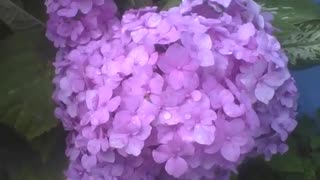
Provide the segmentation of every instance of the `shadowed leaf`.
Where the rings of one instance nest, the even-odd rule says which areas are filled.
[[[27,12],[21,7],[10,0],[0,0],[0,20],[1,20],[11,28],[11,30],[16,31],[25,30],[31,28],[31,27],[42,26],[44,27],[44,23],[43,23],[29,13]],[[16,1],[20,2],[21,5],[21,1]]]

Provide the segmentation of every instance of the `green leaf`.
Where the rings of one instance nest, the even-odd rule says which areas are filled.
[[[311,160],[309,159],[305,159],[303,160],[304,174],[304,180],[315,180],[316,178],[316,171],[314,166]]]
[[[19,0],[17,1],[21,1],[23,5],[23,9],[42,23],[45,23],[47,21],[48,17],[48,15],[46,11],[47,10],[45,5],[44,4],[45,1],[43,0]],[[14,0],[16,1],[18,0]]]
[[[158,6],[162,9],[166,10],[172,7],[177,6],[181,3],[181,0],[161,0],[163,1],[159,1]]]
[[[147,6],[151,6],[153,3],[153,1],[151,0],[130,0],[134,8],[139,8]]]
[[[319,63],[318,59],[320,55],[320,34],[319,30],[320,22],[320,6],[315,5],[314,0],[303,0],[305,1],[297,0],[257,0],[262,6],[264,10],[271,12],[274,16],[274,24],[280,31],[276,33],[285,51],[289,57],[291,63],[297,67],[312,65]]]
[[[320,55],[320,20],[312,20],[294,25],[298,28],[296,29],[298,30],[294,31],[282,41],[282,45],[292,63],[295,64],[298,60],[303,61],[307,61],[305,62],[310,63],[310,61],[319,61],[316,63],[320,63],[319,59]],[[300,64],[302,63],[304,62],[300,62]]]
[[[31,148],[28,143],[17,134],[9,128],[4,126],[0,125],[0,141],[2,142],[0,146],[0,179],[7,180],[61,180],[65,179],[63,173],[63,172],[66,167],[67,163],[64,153],[65,143],[64,145],[65,134],[63,131],[62,127],[57,128],[53,129],[51,134],[56,134],[59,136],[55,136],[55,144],[52,148],[50,152],[46,161],[43,161],[41,157],[38,153]],[[47,142],[43,141],[42,144],[44,146],[48,146],[46,144],[52,142]]]
[[[304,171],[303,164],[303,160],[297,155],[293,153],[289,152],[284,155],[278,155],[274,156],[270,162],[271,167],[276,171],[284,172],[299,173],[303,173]]]
[[[26,11],[21,7],[10,0],[0,0],[0,20],[1,20],[6,24],[14,31],[26,30],[32,27],[40,26],[45,27],[44,23],[39,20]],[[20,4],[22,4],[19,0],[14,0]]]
[[[45,49],[49,47],[44,39],[44,35],[42,31],[34,30],[18,33],[0,42],[0,83],[1,81],[0,90],[0,122],[12,128],[22,136],[29,140],[31,140],[57,126],[58,122],[53,115],[53,103],[51,98],[52,94],[52,74],[53,68],[49,60],[51,59],[49,51]]]
[[[250,159],[246,160],[238,169],[239,173],[237,179],[240,180],[278,180],[277,178],[277,174],[272,170],[267,162],[261,157],[256,157],[258,158]]]
[[[314,136],[312,137],[311,138],[311,148],[315,150],[319,149],[320,147],[320,136]]]
[[[152,6],[153,5],[153,1],[151,0],[119,0],[115,1],[119,9],[121,15],[122,14],[126,11],[126,10],[134,8],[140,8],[148,6]]]
[[[62,127],[61,126],[57,126],[59,127],[53,129],[48,132],[41,135],[42,136],[37,137],[30,142],[29,143],[30,146],[33,151],[39,154],[42,161],[43,163],[48,162],[49,159],[50,161],[50,156],[53,152],[54,154],[54,149],[56,149],[56,146],[61,146],[61,141],[64,141],[64,136],[63,136],[65,133]]]
[[[313,164],[317,167],[316,168],[320,170],[320,152],[313,152],[311,158],[312,156],[312,160]]]
[[[273,13],[275,17],[275,21],[281,28],[281,24],[284,22],[292,24],[301,22],[313,19],[320,18],[319,7],[315,5],[314,1],[312,0],[261,0],[257,0],[259,4],[261,4],[264,10],[268,11]]]
[[[283,172],[285,173],[281,173],[281,177],[277,180],[305,180],[304,177],[305,177],[303,173],[291,173]]]

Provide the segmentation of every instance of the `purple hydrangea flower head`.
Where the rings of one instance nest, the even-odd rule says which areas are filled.
[[[287,67],[288,60],[282,50],[279,42],[273,35],[272,16],[264,11],[252,0],[185,0],[178,6],[165,11],[158,11],[156,7],[149,7],[125,12],[121,19],[115,18],[116,8],[112,0],[79,0],[75,1],[47,0],[46,4],[50,18],[48,24],[48,36],[59,49],[55,60],[56,75],[53,82],[57,86],[53,96],[57,103],[56,114],[68,132],[66,154],[71,162],[65,174],[69,180],[107,180],[138,179],[153,180],[158,178],[166,180],[175,179],[210,179],[221,180],[228,179],[242,161],[248,157],[263,155],[269,160],[276,153],[284,153],[289,149],[285,142],[298,123],[295,121],[297,90]]]

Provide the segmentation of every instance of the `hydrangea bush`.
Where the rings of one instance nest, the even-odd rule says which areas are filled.
[[[116,16],[116,6],[112,0],[46,0],[49,17],[47,36],[59,50],[55,60],[56,74],[54,81],[56,90],[53,96],[58,106],[55,113],[69,133],[66,154],[71,162],[65,174],[69,180],[91,180],[192,179],[212,179],[219,180],[228,179],[231,173],[237,171],[237,166],[248,157],[263,155],[269,160],[274,154],[287,152],[288,147],[285,142],[289,133],[293,131],[297,124],[295,119],[297,91],[295,84],[287,68],[288,59],[281,49],[279,42],[272,34],[274,29],[271,24],[272,18],[271,14],[261,11],[260,6],[251,0],[185,0],[178,6],[165,11],[160,11],[155,7],[127,11],[121,18]]]

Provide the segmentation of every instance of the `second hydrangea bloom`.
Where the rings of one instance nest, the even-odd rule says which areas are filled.
[[[252,0],[217,1],[190,1],[186,0],[178,7],[158,12],[157,8],[149,8],[127,11],[119,24],[115,18],[109,18],[107,22],[113,21],[112,25],[107,26],[103,23],[96,27],[105,27],[99,36],[93,36],[91,29],[83,31],[91,34],[87,42],[67,36],[61,45],[63,47],[58,54],[56,63],[57,75],[54,81],[57,87],[54,97],[60,106],[56,110],[57,117],[61,119],[65,127],[69,131],[67,155],[71,161],[66,174],[69,180],[130,179],[171,179],[175,178],[186,179],[227,179],[230,173],[248,156],[263,154],[268,158],[277,153],[284,153],[287,149],[285,142],[288,135],[296,126],[295,115],[297,91],[286,66],[287,58],[283,53],[277,40],[271,35],[272,28],[268,14],[261,13],[258,5]],[[99,1],[82,1],[87,5],[77,3],[62,5],[68,8],[68,14],[74,11],[82,13],[84,18],[103,4]],[[53,2],[48,1],[48,11],[56,11]],[[57,14],[62,17],[68,17],[62,7]],[[56,43],[60,38],[56,36],[51,36]]]

